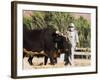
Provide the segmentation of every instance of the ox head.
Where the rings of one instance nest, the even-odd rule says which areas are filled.
[[[70,49],[71,48],[71,44],[68,38],[62,35],[60,35],[56,33],[53,34],[53,40],[55,44],[56,42],[56,48],[59,49]]]

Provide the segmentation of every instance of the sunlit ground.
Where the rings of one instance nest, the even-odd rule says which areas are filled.
[[[44,58],[40,58],[34,57],[32,61],[33,63],[33,65],[30,65],[27,60],[28,60],[28,57],[25,57],[23,60],[23,69],[35,69],[48,68],[58,68],[65,67],[64,63],[64,55],[63,54],[59,57],[61,58],[57,58],[58,62],[58,63],[54,65],[50,65],[50,63],[49,59],[47,65],[43,65],[44,63]],[[66,66],[67,68],[67,66],[70,67],[84,66],[88,66],[91,65],[91,60],[89,59],[74,59],[74,63],[75,64],[71,65],[70,64]]]

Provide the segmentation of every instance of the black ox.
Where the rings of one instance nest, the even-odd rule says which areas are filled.
[[[38,52],[41,54],[38,55],[42,55],[45,56],[44,61],[45,66],[47,63],[48,58],[50,58],[51,65],[52,64],[58,63],[57,62],[57,57],[60,56],[61,52],[62,53],[68,54],[66,58],[65,56],[65,62],[70,63],[69,58],[68,58],[70,55],[70,46],[69,42],[66,38],[55,33],[55,30],[49,29],[48,28],[35,30],[28,30],[24,28],[23,29],[23,48],[27,50],[27,51]],[[28,61],[32,66],[32,60],[34,56],[30,55],[28,59]],[[24,57],[26,53],[24,51],[23,53],[23,57]],[[44,51],[44,53],[41,53],[42,52],[40,51]],[[31,53],[34,54],[36,53]]]

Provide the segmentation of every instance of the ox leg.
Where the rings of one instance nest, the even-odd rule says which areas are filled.
[[[50,64],[53,65],[54,65],[54,58],[50,57]]]
[[[64,62],[65,60],[65,65],[66,65],[70,64],[71,66],[70,58],[70,54],[69,51],[65,51],[65,57]]]
[[[54,56],[54,51],[50,51],[49,57],[50,59],[50,64],[53,65],[55,64],[55,60],[56,60]]]
[[[57,58],[54,58],[54,61],[57,65]]]
[[[49,57],[45,56],[44,61],[44,65],[46,65],[48,60],[48,58]]]
[[[45,66],[47,63],[48,58],[49,56],[50,60],[50,64],[53,65],[54,65],[54,58],[52,54],[54,53],[51,51],[47,52],[49,51],[45,52],[48,54],[48,57],[46,55],[45,58]]]
[[[65,57],[64,62],[65,60],[65,65],[68,65],[69,61],[67,54],[65,52]]]
[[[33,57],[34,56],[29,56],[29,57],[28,61],[30,65],[33,65],[32,61]]]

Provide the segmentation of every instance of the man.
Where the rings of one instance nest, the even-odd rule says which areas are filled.
[[[74,65],[74,56],[76,45],[77,45],[79,41],[78,38],[78,34],[75,28],[75,27],[74,23],[70,23],[68,27],[67,35],[66,35],[69,40],[71,44],[71,54],[69,58],[69,59],[71,63],[71,65]],[[65,61],[66,59],[67,53],[66,55],[65,53]],[[66,63],[65,64],[66,66]]]

